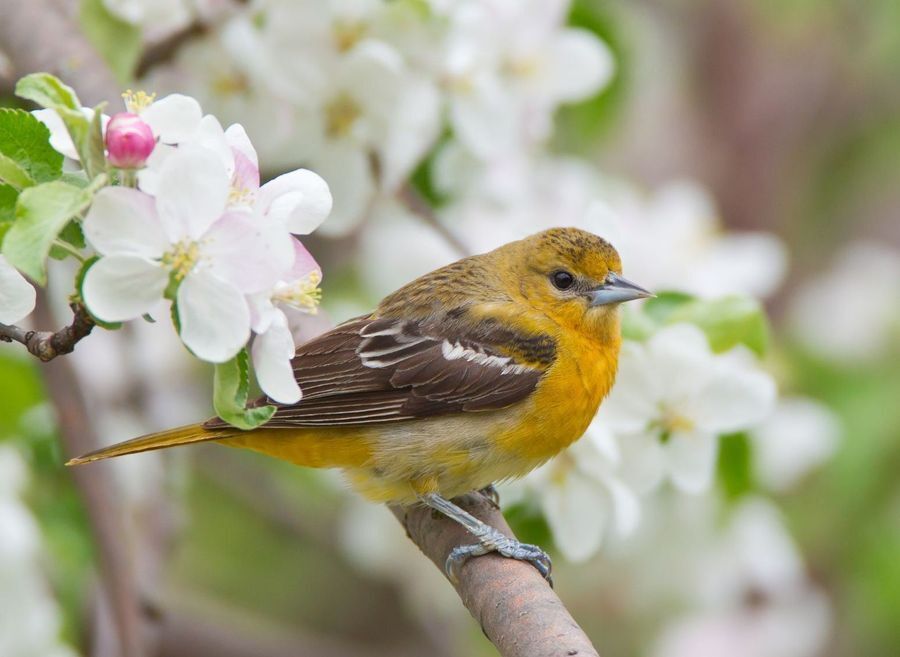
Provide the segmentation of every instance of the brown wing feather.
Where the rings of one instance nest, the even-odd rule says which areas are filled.
[[[546,367],[520,364],[497,347],[509,343],[509,329],[495,335],[491,324],[465,329],[457,323],[450,326],[399,319],[365,317],[352,320],[301,346],[292,362],[295,376],[303,392],[303,399],[294,405],[280,405],[267,427],[353,426],[402,421],[454,413],[495,410],[507,407],[526,398],[534,390]],[[223,426],[222,420],[214,419],[207,423],[208,429]]]

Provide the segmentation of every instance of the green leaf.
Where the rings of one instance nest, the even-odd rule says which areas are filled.
[[[78,147],[82,163],[89,178],[93,179],[100,174],[106,173],[107,165],[102,125],[102,115],[107,103],[103,102],[94,107],[94,112],[84,143]]]
[[[233,359],[224,363],[216,364],[214,378],[214,408],[219,417],[233,426],[245,430],[254,429],[269,420],[277,409],[271,405],[253,408],[246,408],[249,388],[249,359],[246,349],[242,349],[240,353]]]
[[[16,208],[16,219],[4,238],[2,251],[11,264],[40,284],[46,284],[45,263],[53,241],[71,219],[90,205],[93,193],[91,188],[81,189],[60,181],[53,181],[26,189],[20,194]]]
[[[18,196],[18,191],[14,188],[8,185],[0,184],[0,231],[4,226],[9,227],[15,218],[15,207]],[[0,234],[0,241],[2,241],[2,234]]]
[[[769,344],[769,328],[765,312],[757,301],[748,297],[730,296],[714,300],[695,300],[677,307],[667,316],[666,323],[670,324],[684,321],[696,324],[705,332],[714,352],[726,351],[741,343],[762,357]]]
[[[51,109],[68,108],[74,110],[79,110],[81,104],[74,90],[63,83],[56,77],[48,73],[34,73],[21,78],[16,85],[15,90],[16,95],[24,99],[29,100],[42,107]]]
[[[44,394],[38,370],[35,366],[34,359],[22,356],[17,352],[14,356],[11,352],[0,353],[0,399],[3,399],[3,411],[0,415],[0,440],[18,432],[20,428],[20,419],[24,413],[44,399]]]
[[[720,453],[717,465],[717,474],[727,499],[735,500],[753,490],[752,463],[751,459],[752,453],[750,440],[746,433],[737,433],[723,436],[720,440]]]
[[[695,324],[704,331],[714,352],[726,351],[741,343],[761,356],[765,353],[769,340],[769,328],[764,310],[756,300],[748,297],[730,296],[712,300],[699,299],[681,292],[660,292],[657,297],[648,300],[640,313],[624,314],[623,335],[627,338],[639,340],[663,326],[683,322]]]
[[[86,247],[86,243],[83,231],[80,222],[73,220],[67,224],[59,234],[58,238],[79,249],[82,249]]]
[[[82,0],[79,16],[82,29],[88,39],[110,68],[120,84],[126,84],[132,79],[142,51],[142,37],[140,28],[123,20],[109,12],[102,0]]]
[[[659,292],[656,297],[648,299],[643,306],[643,313],[657,324],[663,324],[679,308],[694,301],[695,297],[686,293],[671,291]]]
[[[34,182],[26,171],[16,161],[0,152],[0,182],[3,182],[19,190],[32,186]]]
[[[38,119],[28,112],[16,109],[0,108],[0,179],[19,189],[59,178],[61,174],[63,156],[49,145],[50,132]]]

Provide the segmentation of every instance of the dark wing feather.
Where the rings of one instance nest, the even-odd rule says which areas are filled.
[[[454,413],[495,410],[507,407],[526,398],[534,390],[546,366],[522,364],[502,352],[500,345],[509,344],[509,329],[494,335],[490,324],[464,329],[399,319],[379,318],[360,318],[346,323],[300,347],[291,363],[304,398],[294,405],[280,405],[266,427],[351,426],[410,420]],[[209,428],[225,426],[220,419],[206,423]]]

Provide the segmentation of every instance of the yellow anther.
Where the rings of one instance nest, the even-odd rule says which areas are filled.
[[[318,286],[321,282],[321,275],[318,271],[314,271],[290,285],[284,285],[277,287],[272,301],[279,301],[311,314],[316,314],[321,298],[321,290]]]
[[[137,115],[152,104],[156,97],[155,93],[149,94],[142,90],[134,91],[128,89],[122,96],[128,111]]]
[[[169,268],[177,281],[181,281],[194,267],[200,258],[200,250],[197,242],[182,241],[174,245],[172,249],[163,255],[162,260],[163,264]]]
[[[354,47],[364,36],[368,28],[367,24],[362,21],[345,20],[334,22],[332,33],[335,46],[338,51],[343,53],[348,51]]]
[[[362,112],[357,102],[348,94],[342,93],[334,98],[325,108],[326,132],[329,137],[336,138],[346,136],[350,131]]]

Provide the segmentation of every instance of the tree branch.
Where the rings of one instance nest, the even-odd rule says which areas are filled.
[[[418,216],[429,226],[433,229],[462,257],[470,256],[472,252],[465,242],[449,229],[439,220],[430,204],[408,181],[397,191],[396,196],[412,213]]]
[[[136,583],[133,575],[132,558],[123,539],[126,535],[121,499],[117,494],[111,464],[101,464],[99,468],[72,470],[71,476],[83,499],[98,551],[98,563],[103,585],[109,599],[110,612],[115,620],[120,646],[119,654],[125,657],[136,657],[142,654],[140,628],[141,622]],[[42,372],[48,395],[58,415],[59,430],[65,458],[69,458],[94,449],[97,445],[80,383],[69,359],[61,359],[43,366]],[[45,294],[40,293],[34,317],[39,321],[53,322]]]
[[[7,342],[18,342],[24,345],[30,353],[45,362],[49,361],[60,355],[71,353],[78,342],[85,337],[90,334],[95,325],[94,321],[81,303],[73,303],[69,305],[73,312],[72,322],[67,326],[55,332],[26,330],[14,325],[0,324],[0,341]]]
[[[503,657],[599,657],[596,649],[537,570],[529,564],[490,554],[468,560],[460,570],[458,583],[454,585],[462,601]],[[474,538],[454,521],[434,513],[426,506],[391,508],[406,530],[409,537],[420,549],[443,572],[445,560],[453,547],[474,542]],[[480,519],[512,537],[512,532],[499,510],[495,508],[481,495],[473,494],[454,501]]]

